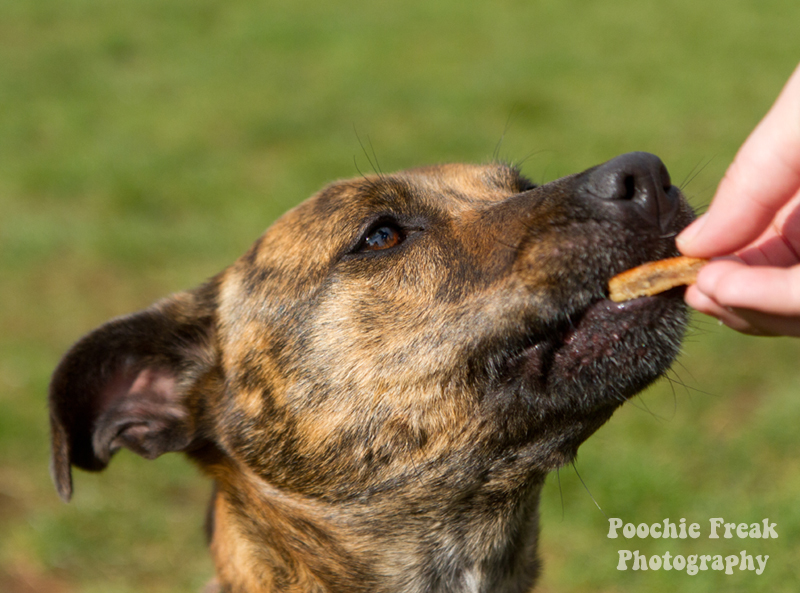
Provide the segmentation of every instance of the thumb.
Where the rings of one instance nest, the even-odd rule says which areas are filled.
[[[730,254],[755,240],[767,227],[781,207],[788,202],[800,186],[800,66],[798,66],[768,113],[743,144],[721,182],[707,213],[701,222],[693,224],[677,238],[678,247],[684,254],[698,257],[711,257]]]

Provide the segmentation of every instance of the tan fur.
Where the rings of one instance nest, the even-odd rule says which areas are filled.
[[[216,482],[209,530],[218,579],[209,589],[227,593],[523,592],[531,588],[540,567],[536,555],[539,492],[547,472],[572,460],[578,445],[602,424],[619,404],[663,372],[676,353],[684,319],[680,299],[668,297],[617,310],[603,299],[608,278],[644,257],[658,258],[675,252],[660,226],[684,226],[692,215],[675,188],[663,189],[661,209],[669,207],[669,220],[646,221],[635,205],[599,201],[593,184],[608,183],[608,173],[588,171],[536,188],[509,166],[444,165],[335,183],[282,216],[240,259],[199,289],[177,295],[135,315],[112,321],[81,340],[58,366],[51,389],[54,476],[63,497],[71,496],[70,465],[100,470],[119,446],[150,456],[181,449]],[[377,228],[395,236],[391,248],[366,248]]]

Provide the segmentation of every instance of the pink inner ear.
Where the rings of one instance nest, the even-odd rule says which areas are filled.
[[[117,449],[125,447],[146,458],[152,459],[165,452],[181,450],[189,444],[194,436],[192,424],[175,372],[163,367],[147,367],[140,369],[128,368],[118,373],[106,386],[100,395],[104,410],[95,423],[93,438],[93,447],[97,457],[106,462]]]
[[[120,399],[129,397],[140,398],[154,402],[160,401],[166,403],[174,399],[176,383],[174,372],[161,368],[146,367],[139,370],[128,368],[114,376],[106,385],[99,395],[98,402],[99,409],[106,409]]]
[[[135,378],[129,388],[129,397],[139,397],[143,396],[153,401],[161,400],[166,403],[170,403],[174,399],[176,391],[176,381],[174,373],[163,369],[147,367],[141,370]]]

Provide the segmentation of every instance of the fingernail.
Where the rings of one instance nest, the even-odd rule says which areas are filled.
[[[680,233],[676,238],[676,243],[679,249],[683,252],[685,248],[689,247],[696,237],[699,234],[707,219],[707,214],[703,214]]]

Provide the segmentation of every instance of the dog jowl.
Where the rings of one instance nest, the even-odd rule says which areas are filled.
[[[443,165],[334,183],[280,218],[239,260],[199,288],[167,298],[138,313],[110,321],[79,341],[63,359],[53,377],[50,394],[54,480],[63,499],[72,496],[71,466],[100,471],[121,446],[150,459],[168,451],[185,451],[215,483],[208,531],[218,575],[213,590],[232,592],[520,592],[530,590],[537,575],[538,496],[547,472],[572,460],[579,445],[611,416],[616,408],[663,373],[677,354],[686,319],[680,291],[615,305],[605,298],[608,278],[639,263],[676,255],[673,236],[693,218],[691,210],[656,156],[633,152],[578,174],[537,187],[507,165]]]

